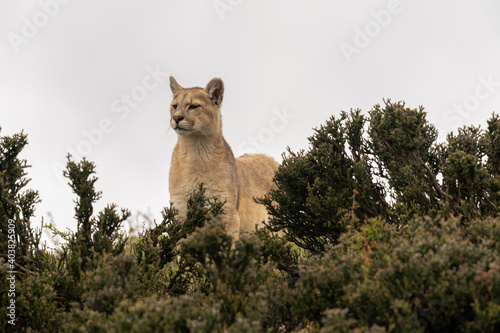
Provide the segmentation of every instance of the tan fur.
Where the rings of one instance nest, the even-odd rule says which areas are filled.
[[[268,218],[265,207],[254,202],[253,197],[261,197],[272,189],[274,185],[272,179],[279,164],[270,157],[261,154],[245,155],[235,159],[232,150],[223,137],[220,107],[223,99],[224,87],[222,80],[217,78],[210,80],[205,89],[199,88],[192,88],[184,89],[171,76],[170,86],[174,96],[170,110],[171,116],[171,125],[178,135],[178,141],[173,153],[169,179],[170,198],[178,212],[181,220],[186,218],[187,198],[200,183],[204,184],[208,196],[216,196],[227,202],[224,207],[225,213],[226,231],[235,238],[239,238],[240,233],[249,232]]]

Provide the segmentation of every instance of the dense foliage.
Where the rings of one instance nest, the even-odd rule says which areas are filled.
[[[177,222],[175,207],[164,208],[162,221],[138,235],[127,235],[121,228],[131,213],[112,204],[96,214],[92,208],[102,195],[96,188],[95,165],[87,160],[73,161],[69,155],[64,174],[75,195],[76,232],[61,232],[51,225],[45,226],[65,240],[60,249],[51,252],[40,244],[40,230],[32,227],[38,192],[26,189],[28,163],[18,157],[28,140],[24,133],[0,137],[0,300],[1,330],[24,332],[423,332],[500,332],[500,117],[493,113],[485,129],[469,126],[448,135],[445,142],[437,143],[437,131],[427,120],[423,108],[414,109],[389,101],[383,106],[376,105],[366,116],[356,109],[331,118],[309,138],[309,149],[294,152],[289,149],[275,178],[277,189],[258,201],[266,206],[271,216],[267,226],[236,242],[226,234],[220,218],[225,204],[216,198],[207,198],[202,184],[190,197],[186,222]],[[7,306],[15,299],[15,325],[11,325]],[[11,297],[13,269],[15,278],[15,298]],[[15,238],[15,257],[9,256]]]
[[[395,103],[387,101],[384,107],[377,105],[370,111],[368,119],[357,110],[341,114],[339,119],[332,117],[309,138],[310,150],[295,153],[290,150],[283,156],[283,162],[275,177],[277,188],[259,201],[265,205],[272,216],[269,225],[272,231],[284,231],[287,240],[316,253],[322,253],[326,244],[336,244],[340,235],[351,225],[355,227],[371,218],[381,218],[390,223],[404,224],[416,217],[423,216],[459,217],[464,224],[476,218],[497,217],[500,211],[500,115],[493,114],[485,131],[473,126],[460,128],[457,134],[450,133],[444,143],[437,143],[438,133],[434,126],[428,123],[424,109],[410,109],[403,102]]]

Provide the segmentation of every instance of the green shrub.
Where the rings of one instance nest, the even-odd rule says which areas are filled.
[[[195,228],[200,228],[223,212],[223,203],[219,202],[217,198],[207,198],[205,195],[205,189],[201,183],[199,188],[192,193],[187,202],[187,216],[186,221],[180,222],[175,219],[177,212],[172,205],[168,208],[164,208],[162,212],[163,219],[161,223],[152,228],[145,231],[134,244],[134,251],[137,258],[141,273],[141,281],[144,288],[143,292],[165,292],[166,284],[159,280],[165,279],[177,269],[173,262],[178,253],[178,245],[180,241],[185,239],[194,232]],[[169,292],[180,293],[184,293],[188,285],[184,285],[176,284],[177,287],[169,286]],[[178,291],[174,288],[180,288]],[[165,268],[168,264],[169,268]]]
[[[120,229],[124,221],[131,215],[129,211],[121,208],[121,213],[117,213],[117,206],[113,204],[107,206],[97,216],[93,216],[93,205],[103,194],[95,189],[96,176],[95,175],[95,164],[84,159],[79,162],[73,162],[68,154],[67,168],[64,172],[64,176],[68,178],[70,187],[77,196],[75,210],[75,217],[77,221],[77,231],[67,236],[67,243],[63,244],[61,254],[61,262],[75,279],[79,281],[81,273],[96,268],[99,261],[99,257],[107,253],[118,255],[123,252],[128,239]]]
[[[41,261],[43,258],[38,248],[40,240],[40,232],[37,232],[31,228],[31,220],[34,216],[35,206],[40,200],[38,191],[24,188],[31,181],[27,176],[26,170],[30,167],[25,160],[18,157],[24,147],[28,144],[27,135],[22,133],[11,136],[0,136],[0,231],[0,251],[2,257],[6,259],[3,255],[8,253],[8,220],[16,221],[14,225],[16,246],[16,253],[15,264],[18,269],[26,268],[27,265],[42,265]]]
[[[356,320],[349,317],[347,309],[330,309],[325,311],[322,323],[321,333],[335,332],[342,333],[348,333],[353,331],[361,333],[379,333],[386,332],[388,331],[384,328],[374,324],[371,328],[365,327],[359,327]],[[412,332],[410,331],[404,331],[407,332]]]
[[[63,325],[64,329],[72,331],[77,330],[82,325],[90,328],[94,327],[98,327],[105,318],[113,313],[120,303],[124,300],[136,300],[138,296],[139,285],[137,279],[137,264],[134,256],[121,254],[117,256],[106,255],[99,263],[97,268],[91,271],[87,271],[82,278],[82,297],[80,302],[74,302],[72,310],[67,316]]]
[[[499,263],[500,252],[492,245],[500,224],[500,219],[490,220],[489,224],[472,230],[462,230],[458,220],[414,219],[402,230],[374,219],[357,231],[351,232],[341,237],[339,245],[327,251],[322,266],[303,272],[294,294],[294,313],[307,321],[320,321],[327,309],[347,309],[346,318],[350,318],[350,327],[369,327],[380,326],[392,332],[441,332],[446,331],[463,332],[478,327],[487,331],[494,331],[500,328],[495,316],[499,303]],[[478,243],[477,238],[486,240]],[[483,222],[475,221],[478,225]]]
[[[211,223],[193,233],[191,237],[181,243],[179,269],[169,283],[174,286],[178,284],[201,283],[193,289],[207,294],[206,304],[219,304],[220,310],[220,315],[219,329],[228,328],[234,325],[240,325],[252,323],[252,327],[258,326],[260,330],[276,326],[283,320],[280,299],[286,288],[286,275],[273,274],[278,265],[269,254],[269,246],[282,247],[268,235],[263,241],[254,235],[243,237],[238,241],[233,243],[232,238],[225,233],[223,226],[219,223]],[[287,264],[294,255],[289,253],[285,256]],[[282,261],[279,266],[286,267]]]
[[[75,204],[76,232],[61,232],[51,225],[47,226],[53,233],[62,236],[65,242],[58,251],[49,251],[40,245],[40,231],[30,227],[38,197],[37,191],[25,190],[27,162],[17,157],[28,141],[23,133],[0,139],[0,228],[6,231],[9,218],[15,220],[16,261],[8,263],[8,233],[0,233],[0,301],[9,302],[7,276],[11,263],[16,270],[16,331],[29,332],[352,332],[500,332],[500,181],[499,177],[500,117],[494,113],[485,130],[470,126],[448,135],[446,143],[436,144],[436,130],[427,120],[423,108],[413,109],[388,101],[384,107],[375,106],[365,118],[358,109],[329,120],[309,138],[310,150],[294,153],[289,150],[275,178],[277,189],[261,199],[270,213],[269,229],[284,232],[277,235],[264,228],[235,241],[225,233],[221,218],[224,204],[215,198],[206,198],[203,186],[198,188],[189,199],[187,221],[178,222],[173,206],[164,209],[161,223],[130,240],[120,228],[131,213],[112,204],[96,215],[92,207],[102,194],[96,190],[95,165],[85,159],[74,163],[69,157],[65,174],[76,196]],[[132,243],[133,254],[125,255],[125,243]],[[1,323],[5,325],[6,307],[0,307]],[[386,193],[393,199],[386,203]]]
[[[53,272],[48,271],[40,273],[27,274],[16,288],[16,292],[18,296],[16,302],[16,309],[18,325],[22,325],[26,331],[28,328],[43,332],[52,332],[56,330],[64,314],[64,309],[58,305],[59,301],[54,280],[58,278]]]
[[[342,233],[346,231],[348,226],[354,222],[375,216],[384,215],[387,207],[381,185],[372,180],[372,173],[363,138],[364,117],[357,110],[342,114],[339,120],[332,117],[309,138],[310,148],[307,152],[302,150],[295,154],[288,148],[288,154],[284,154],[282,163],[274,178],[277,188],[258,201],[265,205],[270,215],[269,228],[273,231],[283,231],[287,240],[292,242],[315,253],[321,253],[327,244],[335,244]]]

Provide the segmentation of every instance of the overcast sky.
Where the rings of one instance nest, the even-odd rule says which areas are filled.
[[[222,77],[226,88],[222,112],[225,137],[237,156],[246,152],[266,153],[279,161],[287,145],[296,150],[307,147],[307,137],[330,116],[352,108],[361,108],[365,113],[385,99],[404,100],[409,107],[423,105],[442,136],[462,125],[483,124],[500,104],[500,2],[455,0],[437,1],[327,1],[202,0],[195,1],[65,0],[13,1],[0,0],[0,122],[2,136],[25,131],[30,143],[21,155],[33,166],[29,171],[30,187],[39,190],[43,202],[37,206],[35,221],[48,220],[49,211],[59,228],[75,229],[73,194],[62,174],[66,154],[70,152],[76,157],[83,155],[97,164],[98,190],[104,191],[97,210],[113,202],[134,212],[149,212],[158,221],[162,207],[168,206],[168,172],[176,135],[169,127],[169,105],[172,99],[167,77],[172,74],[183,87],[204,86],[212,77]]]

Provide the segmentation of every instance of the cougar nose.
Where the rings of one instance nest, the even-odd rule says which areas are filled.
[[[181,116],[174,116],[172,117],[173,119],[176,123],[177,124],[185,118]]]

